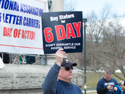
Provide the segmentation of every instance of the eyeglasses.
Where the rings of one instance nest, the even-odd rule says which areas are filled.
[[[71,69],[73,70],[73,69],[72,65],[71,67],[65,67],[65,70],[68,71]]]

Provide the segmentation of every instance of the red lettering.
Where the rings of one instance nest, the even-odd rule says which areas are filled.
[[[29,31],[26,30],[26,34],[27,34],[26,38],[29,39]]]
[[[3,30],[3,36],[12,37],[12,29],[14,28],[10,28],[4,27]]]
[[[15,29],[13,35],[13,36],[15,39],[18,35],[18,29]]]
[[[77,23],[73,23],[74,26],[77,34],[77,37],[81,37],[81,31],[80,33],[81,26],[81,22],[78,22],[78,25]]]
[[[48,27],[44,29],[44,34],[46,43],[47,42],[52,42],[54,38],[53,35],[52,31],[51,33],[52,29]]]
[[[55,26],[57,36],[57,40],[61,40],[65,39],[65,29],[63,25],[57,25],[59,26]]]
[[[35,39],[35,32],[31,31],[30,34],[30,38],[31,40]]]
[[[21,34],[20,30],[21,32],[21,29],[15,29],[13,34],[14,38],[19,38]]]
[[[74,31],[71,23],[70,23],[66,25],[67,27],[67,39],[70,39],[70,36],[72,36],[72,38],[76,38],[75,33]]]
[[[26,39],[26,38],[24,30],[22,30],[22,34],[21,38]]]
[[[35,32],[32,31],[22,30],[22,33],[21,38],[24,39],[28,39],[35,40]]]
[[[19,29],[18,32],[18,37],[19,39],[21,32],[20,34],[21,29]]]

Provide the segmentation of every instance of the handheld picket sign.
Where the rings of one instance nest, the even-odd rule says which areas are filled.
[[[56,12],[42,13],[42,28],[43,42],[44,54],[53,54],[59,49],[63,48],[66,53],[71,53],[82,52],[83,42],[83,27],[82,22],[83,24],[82,20],[83,16],[82,18],[82,12],[80,11],[71,11],[69,12]]]

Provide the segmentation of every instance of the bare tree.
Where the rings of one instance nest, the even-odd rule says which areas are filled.
[[[123,20],[121,16],[120,17],[117,15],[111,14],[111,9],[110,5],[106,5],[102,10],[100,16],[97,16],[95,12],[93,12],[86,18],[88,19],[87,26],[87,52],[87,66],[91,67],[91,69],[96,71],[97,70],[101,67],[105,70],[110,68],[113,72],[113,74],[119,78],[120,79],[124,79],[115,74],[115,70],[120,69],[124,77],[125,77],[125,72],[123,68],[123,65],[125,65],[125,29],[120,22],[122,20]],[[83,53],[77,54],[79,53],[74,53],[76,54],[70,54],[69,57],[74,61],[78,63],[80,67],[84,66],[84,58]],[[113,19],[108,19],[111,18]]]
[[[64,10],[67,11],[74,11],[75,10],[76,0],[64,0]]]
[[[98,17],[92,11],[92,13],[88,18],[90,22],[88,22],[88,28],[87,26],[88,36],[87,35],[88,39],[87,41],[88,43],[88,48],[87,53],[89,54],[89,58],[91,56],[97,64],[95,64],[100,66],[99,67],[104,67],[104,69],[110,68],[113,71],[117,70],[115,69],[120,69],[124,77],[125,77],[125,73],[123,69],[123,66],[125,62],[124,58],[125,54],[125,30],[123,26],[121,25],[120,21],[120,17],[114,15],[111,20],[106,19],[110,16],[110,7],[106,6],[107,7],[103,9],[101,19],[98,20]],[[115,75],[120,79],[122,79],[122,78],[115,74],[115,71],[114,74]],[[96,68],[97,70],[98,68],[98,66],[97,65]]]
[[[125,59],[124,61],[125,57],[124,59],[125,51],[125,30],[121,24],[120,24],[118,19],[114,18],[116,19],[113,19],[113,21],[110,21],[106,27],[103,40],[102,43],[103,41],[102,47],[103,45],[103,50],[99,51],[102,53],[103,53],[104,57],[106,57],[108,62],[110,62],[113,64],[111,65],[110,63],[109,66],[110,64],[109,68],[112,68],[113,71],[117,70],[115,69],[120,69],[124,77],[125,77],[125,73],[123,69],[123,65],[125,64]],[[121,79],[123,78],[118,77]],[[114,74],[116,75],[115,72]],[[112,66],[113,65],[113,68]]]

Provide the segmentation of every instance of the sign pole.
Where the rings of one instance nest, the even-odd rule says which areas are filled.
[[[86,25],[87,19],[85,18],[83,19],[84,25],[84,94],[86,94]]]

